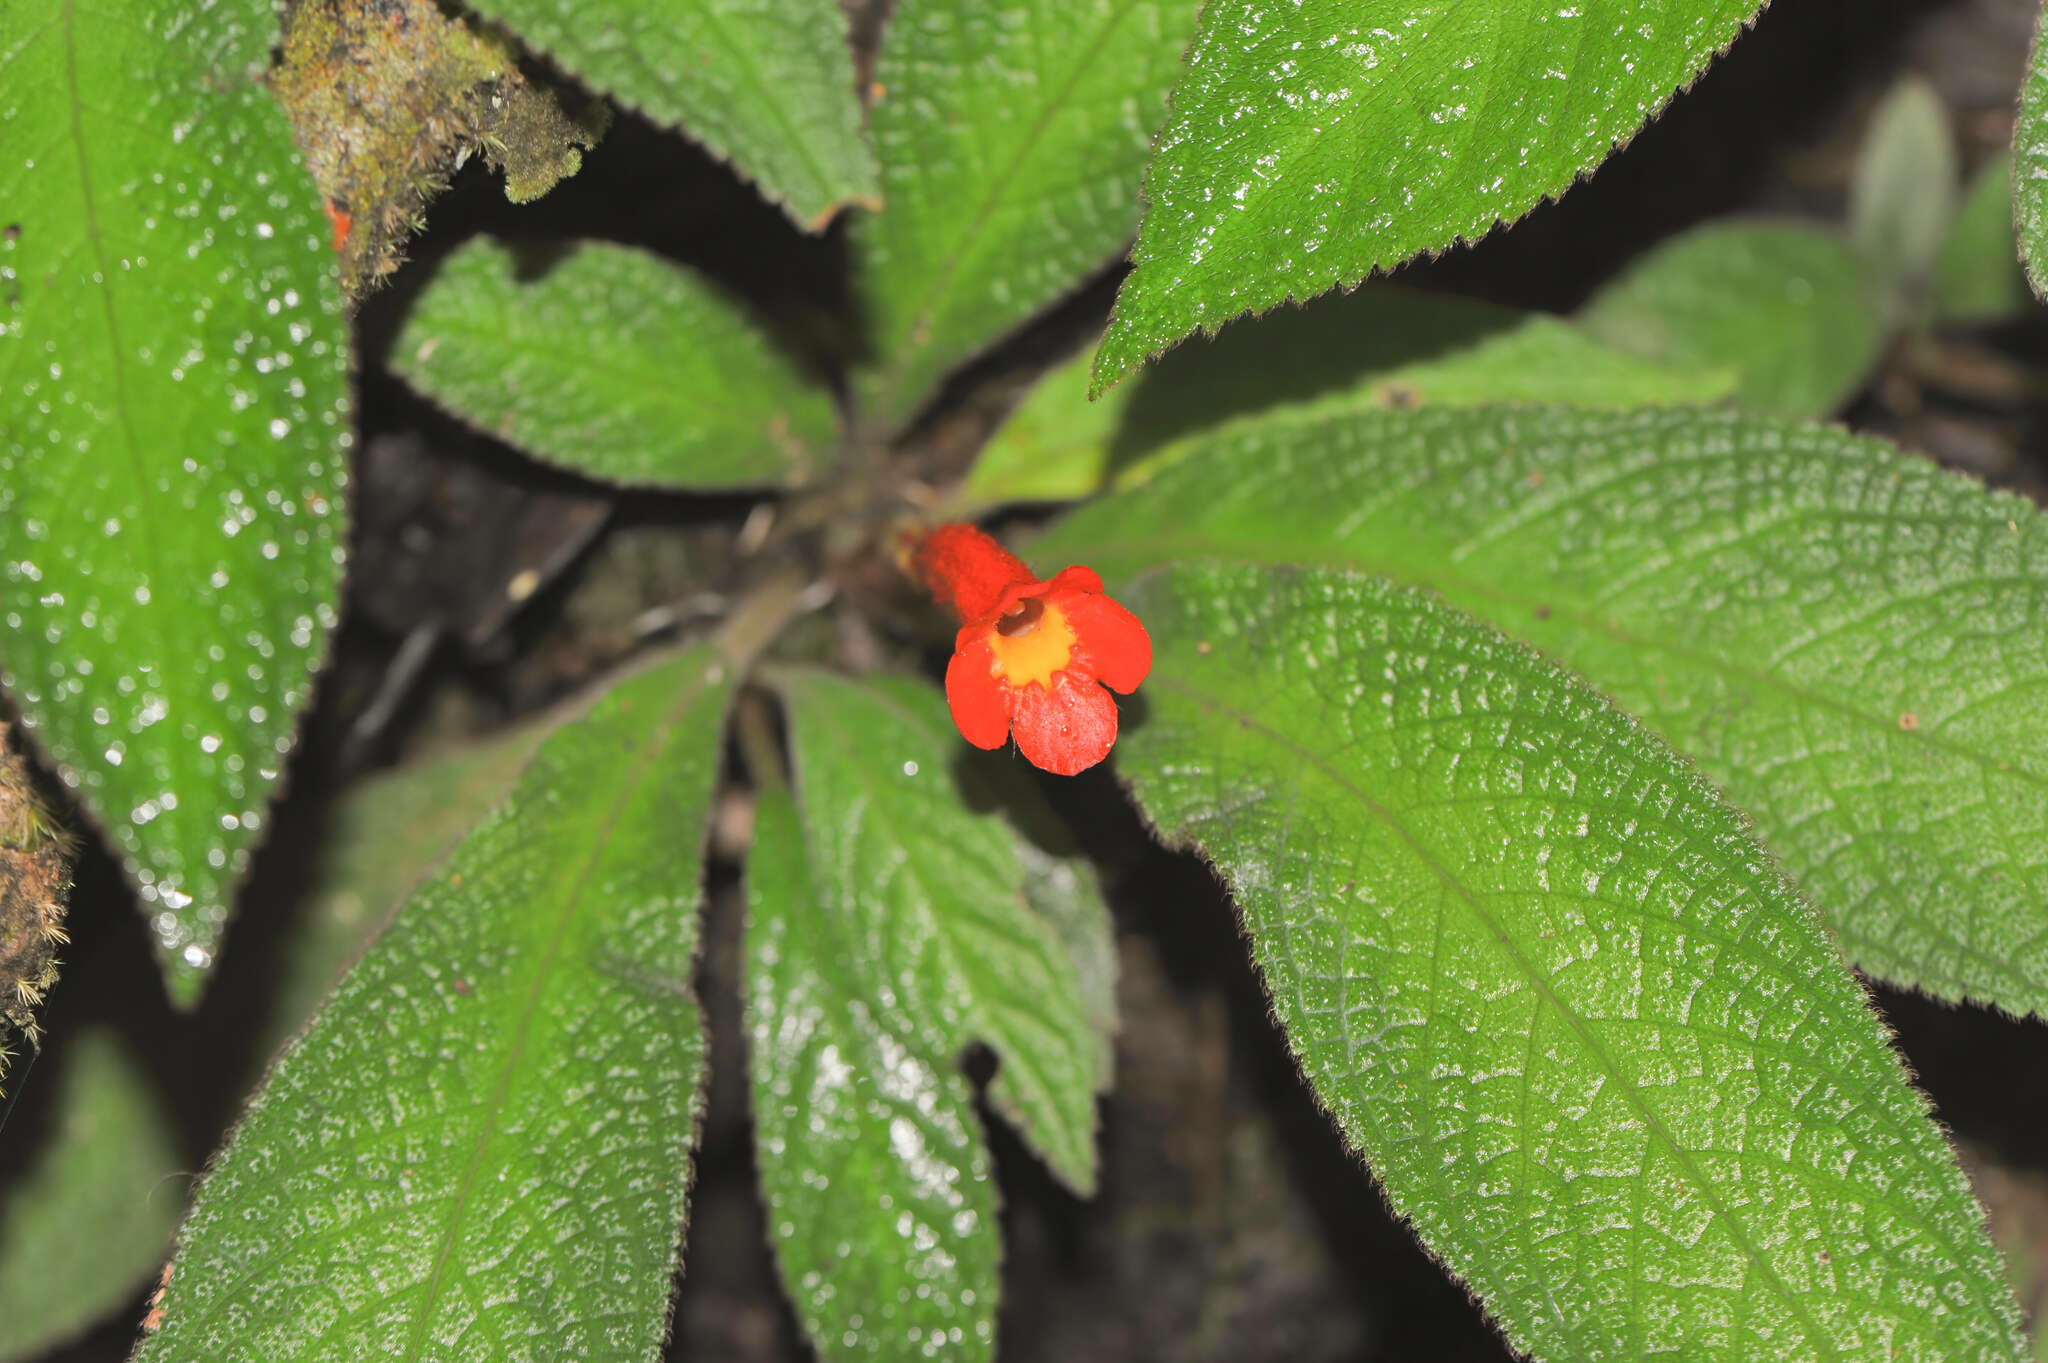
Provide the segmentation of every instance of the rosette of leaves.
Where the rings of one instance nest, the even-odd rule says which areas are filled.
[[[1584,174],[1742,29],[1752,5],[1625,5],[1619,22],[1551,8],[1330,5],[1251,25],[1251,6],[1160,0],[903,0],[885,24],[862,104],[836,4],[689,5],[685,23],[606,28],[577,6],[507,0],[484,9],[596,89],[697,135],[807,227],[857,204],[846,240],[868,344],[828,386],[721,283],[651,254],[591,243],[540,258],[479,241],[449,257],[405,317],[388,362],[445,409],[536,458],[595,481],[680,494],[755,490],[791,526],[721,627],[610,682],[550,729],[492,811],[456,841],[279,1060],[198,1190],[139,1358],[656,1357],[664,1344],[705,1077],[704,1022],[693,990],[708,824],[735,780],[725,758],[736,695],[774,704],[781,723],[741,724],[754,843],[745,863],[744,1014],[758,1166],[778,1271],[821,1357],[990,1357],[1001,1334],[1000,1207],[966,1052],[994,1055],[985,1108],[1077,1194],[1097,1186],[1094,1122],[1115,1023],[1110,919],[1092,876],[1006,758],[970,759],[910,653],[840,669],[775,657],[822,581],[861,585],[890,513],[915,499],[896,461],[953,378],[1140,243],[1092,380],[1103,384],[1183,336],[1485,231]],[[1314,315],[1244,321],[1242,361],[1167,360],[1110,407],[1087,408],[1072,370],[1029,411],[1078,456],[1014,459],[1035,499],[1083,503],[1028,551],[1040,569],[1090,562],[1147,621],[1158,659],[1112,760],[1150,825],[1220,874],[1302,1075],[1392,1204],[1518,1350],[1539,1358],[2021,1358],[2019,1319],[1967,1181],[1852,971],[2029,1016],[2046,1012],[2048,526],[2030,505],[1792,413],[1829,411],[1860,373],[1784,377],[1781,328],[1740,327],[1693,251],[1647,260],[1579,318],[1535,317],[1368,289]],[[1736,300],[1868,294],[1865,255],[1813,231],[1743,236]],[[103,822],[127,761],[101,762],[45,655],[9,656],[10,681]],[[1800,311],[1802,354],[1874,354],[1866,308]],[[56,476],[18,436],[1,471],[55,502]],[[150,753],[166,716],[131,708],[122,756]],[[212,35],[246,62],[270,29],[247,15]],[[296,177],[292,240],[319,235],[317,195]],[[69,596],[0,640],[10,650],[82,607]],[[305,564],[277,593],[325,628]],[[10,541],[13,581],[56,558]]]

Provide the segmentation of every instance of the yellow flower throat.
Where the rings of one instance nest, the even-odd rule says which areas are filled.
[[[990,637],[994,658],[991,674],[1016,688],[1036,684],[1049,689],[1054,675],[1070,664],[1077,635],[1061,610],[1039,598],[1026,598],[1017,608],[997,620]]]

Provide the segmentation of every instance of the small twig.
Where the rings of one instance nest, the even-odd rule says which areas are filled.
[[[764,501],[755,505],[750,511],[736,537],[735,550],[740,557],[750,557],[757,553],[767,541],[777,518],[777,503]]]
[[[439,620],[429,620],[415,627],[405,638],[386,669],[370,702],[351,725],[343,746],[341,764],[346,770],[359,766],[370,748],[388,727],[423,673],[442,637],[443,627]]]
[[[718,617],[730,607],[730,598],[720,593],[705,591],[692,594],[679,600],[650,607],[634,618],[631,629],[636,639],[645,639],[656,634],[663,633],[688,621]]]
[[[792,565],[777,572],[742,597],[714,639],[714,645],[733,668],[745,671],[791,619],[807,610],[805,603],[818,586],[809,573]]]

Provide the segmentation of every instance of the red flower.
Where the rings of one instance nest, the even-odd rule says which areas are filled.
[[[1136,616],[1103,594],[1103,580],[1089,567],[1068,567],[1048,581],[1035,580],[1026,565],[972,525],[952,524],[935,529],[916,547],[913,566],[937,599],[963,620],[945,682],[951,714],[964,737],[978,748],[994,749],[1013,736],[1022,755],[1040,768],[1067,776],[1099,763],[1114,745],[1118,721],[1117,705],[1104,686],[1126,695],[1134,691],[1150,670],[1152,653],[1148,634]]]

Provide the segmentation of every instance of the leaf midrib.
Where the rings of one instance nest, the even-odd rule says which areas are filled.
[[[1333,787],[1352,799],[1405,844],[1438,882],[1467,910],[1533,989],[1539,1002],[1564,1018],[1587,1052],[1614,1083],[1631,1108],[1707,1202],[1749,1262],[1792,1309],[1808,1339],[1829,1359],[1840,1357],[1831,1340],[1810,1313],[1804,1299],[1794,1293],[1720,1195],[1719,1186],[1705,1176],[1687,1148],[1679,1142],[1587,1025],[1586,1020],[1555,992],[1548,977],[1533,964],[1503,925],[1429,847],[1388,807],[1373,799],[1364,789],[1328,763],[1320,752],[1307,747],[1224,697],[1212,695],[1173,676],[1154,674],[1149,684],[1179,693],[1210,713],[1235,721],[1240,728],[1261,734],[1304,767],[1320,773]],[[1925,1166],[1925,1153],[1902,1141]]]
[[[870,817],[888,826],[897,844],[908,852],[933,845],[930,838],[903,838],[901,828],[880,797],[882,789],[872,767],[850,743],[845,730],[836,721],[836,713],[819,727],[826,732],[869,796],[866,807]],[[944,743],[931,726],[876,688],[868,688],[863,697],[874,700],[926,739],[933,753],[943,752]],[[935,879],[919,867],[915,857],[907,855],[903,864],[906,871],[915,878],[922,896],[924,912],[936,925],[944,924],[948,916],[938,911],[930,886]],[[954,931],[941,928],[938,935],[957,976],[981,973],[963,968],[966,955],[957,948]],[[985,1005],[977,995],[971,1013],[978,1024],[986,1024]],[[973,1036],[952,1039],[955,1046],[976,1039],[989,1041],[978,1025]],[[809,820],[805,820],[807,848],[815,858],[815,849],[808,845]],[[977,921],[983,929],[997,929],[984,918]],[[936,768],[942,765],[935,760],[931,765]],[[1019,868],[1019,885],[1023,879]]]
[[[149,477],[133,421],[125,354],[113,291],[117,272],[109,270],[94,190],[83,117],[84,106],[78,74],[74,0],[62,0],[61,17],[69,127],[77,163],[81,208],[98,281],[97,289],[106,326],[118,425],[136,496],[145,508],[154,507],[154,480]],[[166,565],[156,530],[159,517],[153,509],[145,509],[139,529],[145,555],[158,588],[175,576]],[[143,843],[133,827],[108,813],[102,820],[122,848],[129,877],[141,860]],[[169,659],[177,654],[166,646],[163,621],[158,611],[146,605],[135,615],[153,643],[155,659]],[[211,951],[219,932],[207,932],[202,916],[169,909],[176,915],[184,941],[202,943]],[[164,954],[175,977],[189,971],[188,980],[203,978],[200,968],[185,964],[182,955]],[[194,886],[215,878],[191,872],[173,883]],[[90,756],[81,750],[73,758],[90,767]],[[158,683],[169,687],[168,670]]]
[[[567,887],[566,899],[519,1011],[506,1056],[487,1103],[482,1106],[482,1129],[453,1199],[449,1217],[421,1301],[414,1329],[403,1356],[410,1363],[419,1363],[438,1304],[442,1285],[471,1200],[471,1194],[496,1136],[501,1115],[540,1010],[542,997],[553,978],[597,867],[619,832],[625,807],[639,795],[658,758],[666,753],[681,722],[711,684],[708,659],[699,665],[662,718],[651,741],[643,745],[630,774],[604,814],[590,852],[575,869],[556,879],[556,887]]]
[[[968,1035],[950,1038],[955,1048],[977,1039],[997,1050],[1005,1066],[1019,1072],[1017,1084],[1022,1084],[1024,1074],[1039,1074],[1038,1088],[1050,1097],[1059,1086],[1044,1073],[1035,1053],[1009,1028],[996,1026],[991,1011],[1011,1012],[976,989],[968,990]],[[893,816],[885,808],[872,764],[861,760],[840,725],[829,720],[821,725],[868,792],[867,808],[871,816],[896,831],[897,844],[909,850],[930,844],[929,838],[904,840]],[[962,951],[956,941],[956,931],[947,925],[948,916],[938,912],[928,886],[932,878],[915,868],[914,859],[907,856],[903,865],[924,890],[925,912],[935,925],[936,934],[955,977],[985,981],[986,971],[975,967],[972,954]],[[1048,928],[1035,940],[1025,927],[1023,938],[999,921],[977,916],[976,930],[1000,934],[1019,948],[1034,948],[1056,972],[1059,957]],[[863,693],[927,740],[934,752],[943,751],[944,740],[930,724],[877,687]],[[1018,887],[1023,883],[1022,862],[1017,863]],[[1085,1024],[1085,1007],[1074,1014]],[[1058,1028],[1047,1028],[1052,1035],[1059,1036]],[[1034,913],[1027,921],[1039,921]]]
[[[1055,94],[1046,101],[1007,165],[997,173],[978,207],[932,277],[932,282],[910,313],[902,335],[906,344],[891,366],[885,396],[877,408],[883,419],[891,419],[914,359],[930,348],[930,340],[915,342],[918,331],[928,329],[943,296],[951,290],[961,266],[1006,193],[1023,170],[1081,82],[1102,55],[1110,37],[1142,0],[1123,0],[1081,55]]]

